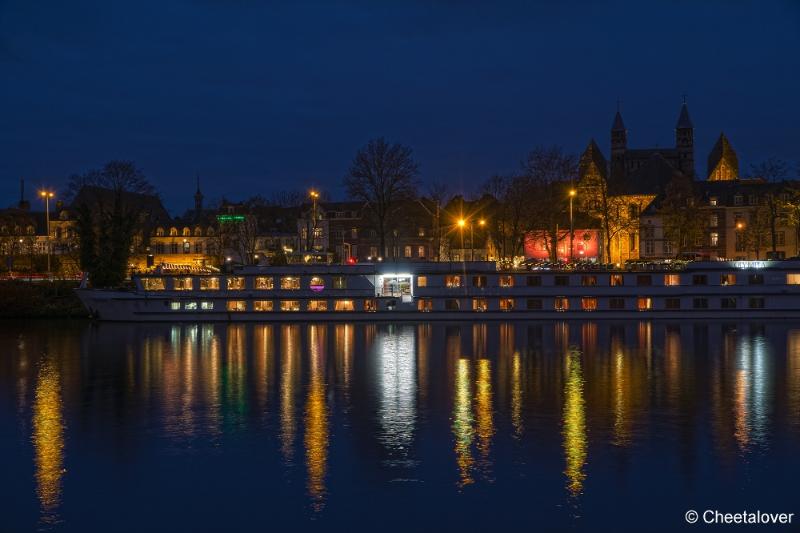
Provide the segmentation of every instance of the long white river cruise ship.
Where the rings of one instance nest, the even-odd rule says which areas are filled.
[[[392,262],[350,265],[298,265],[278,267],[245,266],[224,274],[150,274],[134,276],[131,290],[77,289],[80,299],[95,319],[119,321],[186,321],[430,320],[564,318],[621,318],[625,317],[680,318],[800,317],[800,261],[728,261],[651,264],[640,264],[620,269],[578,268],[534,268],[523,270],[498,270],[494,262]]]

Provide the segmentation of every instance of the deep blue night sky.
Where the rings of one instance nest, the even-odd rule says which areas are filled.
[[[316,185],[341,198],[340,182],[355,151],[371,137],[383,136],[413,146],[424,178],[450,182],[453,192],[471,192],[491,173],[514,171],[528,150],[538,144],[559,144],[576,153],[594,136],[608,156],[608,132],[619,97],[632,147],[671,146],[682,94],[686,92],[695,127],[697,171],[704,174],[706,154],[722,129],[738,151],[742,167],[770,156],[798,161],[798,124],[800,120],[800,2],[698,2],[692,1],[611,3],[565,2],[537,6],[522,2],[306,2],[274,4],[243,0],[109,2],[0,0],[0,200],[5,204],[16,202],[20,176],[33,186],[62,186],[67,175],[96,167],[113,158],[131,159],[144,169],[174,213],[190,206],[196,171],[200,173],[206,198],[241,198],[257,193]]]

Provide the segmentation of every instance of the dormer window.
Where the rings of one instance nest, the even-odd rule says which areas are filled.
[[[715,197],[711,197],[709,201],[710,206],[717,206],[718,204],[718,199]]]

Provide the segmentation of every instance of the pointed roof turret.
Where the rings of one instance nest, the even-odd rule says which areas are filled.
[[[687,104],[684,99],[681,109],[676,126],[676,129],[693,129],[693,124],[690,117]]]
[[[587,147],[581,156],[579,163],[579,176],[581,180],[595,174],[604,180],[607,178],[607,168],[608,164],[595,140],[591,139]]]
[[[617,110],[612,125],[611,131],[625,131],[625,126],[621,114],[619,110]]]
[[[711,151],[708,158],[708,163],[707,178],[711,181],[734,180],[739,178],[739,169],[738,156],[727,138],[722,131],[719,137]]]

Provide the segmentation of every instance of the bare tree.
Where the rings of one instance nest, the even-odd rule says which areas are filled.
[[[374,218],[379,236],[381,253],[387,256],[386,240],[389,221],[398,205],[403,201],[414,198],[416,194],[418,167],[412,156],[412,149],[400,144],[389,144],[384,138],[372,139],[358,151],[350,167],[349,174],[343,179],[346,190],[350,198],[364,202]]]
[[[675,176],[666,188],[664,200],[659,211],[662,217],[664,230],[664,237],[673,244],[673,248],[678,256],[694,247],[695,243],[702,239],[705,222],[694,186],[690,178],[682,176]]]

